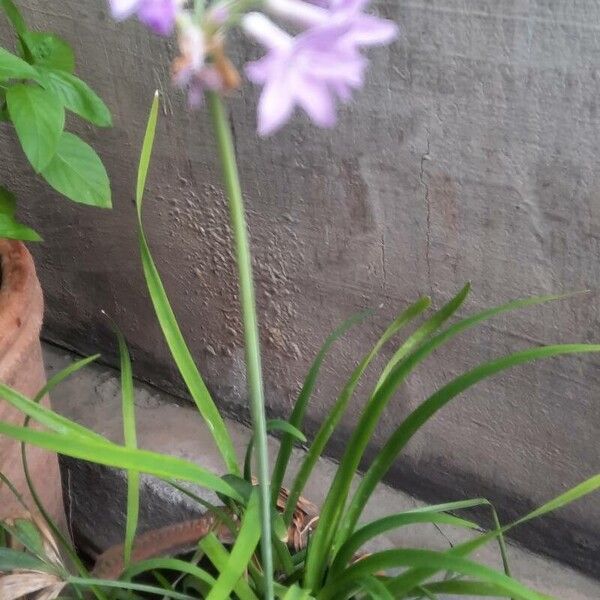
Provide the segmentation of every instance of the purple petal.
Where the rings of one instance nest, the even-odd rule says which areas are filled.
[[[135,13],[141,0],[109,0],[109,5],[111,13],[113,18],[117,20],[123,20]]]
[[[138,16],[139,20],[160,35],[167,36],[171,34],[174,28],[179,3],[175,0],[142,0],[138,10]]]
[[[351,30],[347,35],[347,40],[351,43],[361,46],[384,45],[389,43],[398,37],[399,30],[398,26],[392,21],[371,15],[361,15],[355,19],[354,24]]]
[[[262,136],[267,136],[274,132],[286,123],[292,115],[294,104],[290,88],[283,78],[275,78],[266,83],[261,94],[258,107],[258,133]]]
[[[328,128],[333,127],[336,122],[336,113],[334,101],[330,92],[324,83],[304,81],[302,86],[296,90],[296,97],[298,104],[302,107],[317,126]]]

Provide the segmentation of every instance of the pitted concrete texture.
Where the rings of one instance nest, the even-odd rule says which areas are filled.
[[[62,463],[69,523],[82,549],[92,556],[123,539],[126,480],[122,472],[71,459],[63,459]],[[188,458],[205,467],[221,471],[223,467],[209,438],[207,431],[195,410],[160,391],[143,384],[137,384],[135,390],[139,445],[144,448]],[[53,394],[53,406],[63,414],[115,441],[122,441],[122,430],[118,373],[106,367],[94,365],[79,372],[63,383]],[[597,600],[600,596],[600,581],[588,577],[556,561],[539,556],[511,542],[508,553],[514,575],[524,583],[562,600]],[[155,478],[143,477],[140,530],[168,524],[200,514],[197,505]],[[370,548],[404,547],[442,549],[466,539],[468,535],[449,527],[424,526],[408,527],[378,538],[377,545]],[[419,501],[405,493],[382,485],[375,492],[365,512],[364,519],[369,520],[423,505]],[[336,467],[332,461],[321,459],[306,489],[306,497],[317,503],[323,501]],[[54,347],[45,346],[45,360],[50,376],[74,360],[72,355]],[[249,430],[237,422],[228,420],[227,424],[233,436],[236,448],[241,456],[249,436]],[[476,558],[496,568],[502,568],[496,546],[488,546],[477,552]],[[292,472],[297,468],[304,453],[296,450],[292,463]],[[214,500],[212,495],[201,490],[194,491],[207,499]],[[271,439],[271,449],[276,450],[276,441]]]

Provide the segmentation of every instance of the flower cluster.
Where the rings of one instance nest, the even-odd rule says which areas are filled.
[[[187,89],[190,105],[199,106],[206,90],[225,92],[240,86],[238,72],[225,54],[226,32],[239,23],[243,32],[265,49],[264,57],[245,65],[245,72],[250,81],[262,87],[258,109],[258,130],[260,135],[269,135],[278,129],[290,118],[296,107],[302,108],[319,127],[332,127],[336,121],[336,103],[350,100],[353,91],[363,86],[367,61],[361,51],[366,47],[386,44],[394,40],[398,33],[397,27],[393,22],[365,13],[368,0],[265,0],[260,4],[261,12],[245,10],[246,0],[216,0],[210,7],[199,6],[189,7],[185,0],[109,0],[113,16],[120,20],[137,13],[139,20],[161,35],[170,35],[176,28],[180,54],[173,66],[174,83]],[[286,26],[294,30],[294,34],[286,30]]]

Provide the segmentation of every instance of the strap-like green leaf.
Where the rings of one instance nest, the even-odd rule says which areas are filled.
[[[545,600],[544,596],[530,589],[504,574],[459,556],[434,551],[407,549],[394,549],[380,552],[369,556],[355,563],[321,590],[317,596],[317,600],[330,600],[346,597],[341,594],[351,589],[356,589],[358,583],[365,575],[371,575],[380,571],[400,567],[417,567],[434,568],[438,571],[449,571],[476,578],[495,585],[504,590],[507,595],[520,600]],[[392,584],[387,584],[388,589],[395,597],[399,597],[395,588]]]
[[[352,316],[335,329],[326,339],[313,362],[308,372],[289,419],[289,424],[301,430],[305,414],[323,363],[332,345],[352,327],[362,322],[368,316],[372,314],[371,309]],[[281,440],[271,482],[272,486],[272,504],[276,504],[278,494],[283,482],[292,451],[294,442],[293,436],[284,435]]]
[[[334,577],[341,572],[363,545],[372,539],[389,531],[415,524],[426,524],[446,525],[469,529],[477,529],[478,525],[473,522],[438,511],[431,510],[429,511],[413,512],[409,511],[385,517],[372,522],[359,529],[344,543],[336,554],[330,570],[329,577]]]
[[[151,255],[142,225],[142,201],[153,145],[158,115],[159,97],[157,92],[153,102],[141,151],[136,190],[136,203],[138,216],[139,240],[143,269],[147,285],[159,323],[174,360],[199,411],[207,423],[211,434],[229,471],[235,474],[240,473],[235,450],[231,437],[186,344],[169,301],[159,274]]]
[[[324,573],[332,543],[335,538],[354,476],[383,411],[397,388],[418,361],[411,362],[411,357],[418,355],[418,350],[396,365],[382,383],[372,394],[363,411],[359,422],[349,440],[332,485],[324,503],[321,514],[321,522],[327,523],[327,527],[318,527],[312,540],[307,557],[305,587],[313,589]],[[407,339],[403,347],[411,348],[421,340],[439,327],[457,311],[464,301],[470,289],[468,283],[458,294],[439,310]],[[396,355],[391,361],[398,361]]]
[[[596,352],[600,351],[600,345],[572,344],[574,345],[560,345],[529,349],[484,364],[456,378],[435,393],[420,406],[411,413],[392,435],[377,455],[359,485],[346,516],[345,531],[351,531],[378,482],[382,479],[394,462],[401,451],[412,437],[427,421],[456,396],[480,381],[511,367],[541,359],[567,354]]]
[[[324,450],[327,443],[343,416],[358,384],[363,375],[371,363],[377,356],[386,343],[390,340],[403,328],[424,312],[430,305],[429,297],[423,297],[410,306],[397,317],[388,327],[370,351],[363,358],[352,373],[315,437],[293,482],[286,506],[284,517],[287,523],[291,522],[292,516],[299,498],[313,470]]]
[[[0,547],[0,573],[5,572],[10,572],[14,570],[29,570],[45,572],[54,572],[54,568],[41,560],[25,552],[13,550],[12,549]]]

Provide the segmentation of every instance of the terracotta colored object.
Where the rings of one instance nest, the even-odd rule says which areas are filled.
[[[21,242],[0,239],[0,381],[32,398],[46,382],[39,337],[43,315],[43,298],[32,257]],[[29,469],[37,491],[47,511],[62,524],[64,520],[60,476],[56,455],[29,446],[27,452]],[[29,494],[23,471],[19,443],[0,435],[0,471],[12,481],[32,509],[34,505]],[[23,510],[6,485],[0,482],[0,519],[22,514]],[[24,420],[23,414],[14,409],[4,400],[0,398],[0,421],[22,425]],[[42,403],[48,407],[50,401],[46,396]]]

